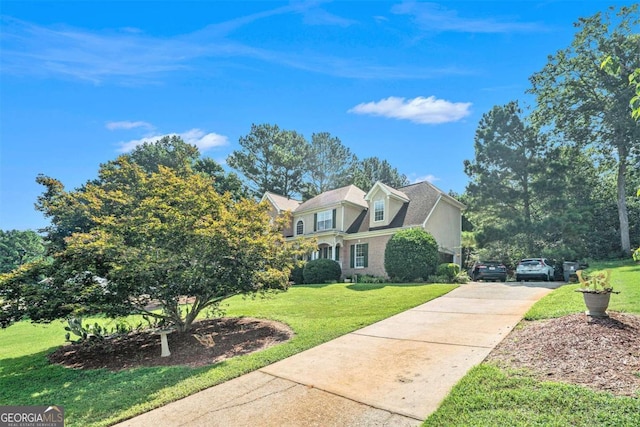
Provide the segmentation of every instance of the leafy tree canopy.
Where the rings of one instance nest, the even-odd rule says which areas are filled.
[[[41,259],[45,255],[45,250],[43,238],[33,230],[20,231],[18,230],[0,230],[0,273],[7,273],[17,268],[22,265]]]
[[[229,165],[240,172],[248,181],[251,188],[256,196],[261,196],[268,191],[288,197],[293,197],[302,193],[303,178],[306,171],[305,161],[309,150],[309,145],[303,136],[294,131],[280,129],[277,125],[263,124],[259,125],[253,124],[249,134],[240,138],[239,142],[242,148],[233,152],[227,159]]]
[[[222,300],[236,294],[258,293],[287,288],[289,272],[297,255],[306,248],[289,244],[284,241],[280,223],[272,224],[266,206],[249,199],[234,200],[230,193],[220,194],[215,188],[213,178],[206,174],[159,165],[156,171],[150,172],[125,155],[101,167],[98,179],[68,193],[57,180],[40,178],[48,187],[40,201],[40,207],[53,221],[50,231],[58,244],[53,247],[51,265],[26,266],[20,273],[0,279],[0,297],[3,301],[2,316],[4,326],[26,316],[34,320],[44,320],[102,312],[112,316],[134,313],[143,313],[158,318],[181,331],[186,331],[198,314],[207,309],[215,309]],[[151,312],[151,304],[162,306],[162,313]],[[187,309],[179,303],[187,301]]]
[[[311,198],[323,192],[348,185],[352,179],[353,171],[357,161],[356,156],[352,154],[350,149],[344,146],[338,137],[333,137],[326,132],[312,134],[309,152],[306,161],[307,175],[302,196],[304,200]]]
[[[638,47],[640,40],[640,17],[637,4],[630,7],[621,7],[616,13],[614,8],[587,18],[581,18],[576,25],[578,30],[571,45],[551,56],[543,69],[530,78],[532,86],[529,92],[535,95],[538,104],[534,116],[538,123],[551,129],[559,142],[564,144],[573,143],[581,147],[596,150],[608,161],[615,161],[617,168],[617,202],[619,222],[620,244],[623,252],[630,253],[629,219],[626,198],[626,179],[628,166],[640,152],[640,124],[632,117],[629,101],[635,99],[635,86],[630,84],[627,76],[633,75],[640,66]],[[608,57],[614,58],[622,73],[613,74],[602,68],[600,64]]]
[[[149,173],[158,172],[160,166],[168,167],[180,174],[188,174],[194,171],[206,174],[214,179],[214,188],[220,193],[230,192],[232,197],[237,200],[248,196],[250,192],[235,173],[227,173],[224,168],[212,159],[207,157],[202,157],[197,147],[186,143],[180,137],[173,135],[164,137],[154,142],[146,143],[138,146],[130,153],[125,155],[132,162],[142,167],[145,172]]]
[[[371,157],[360,160],[356,165],[352,183],[363,190],[368,191],[378,180],[393,188],[399,188],[409,184],[407,177],[399,172],[396,168],[392,167],[387,160],[381,160],[376,157]]]
[[[545,158],[546,140],[533,128],[527,125],[521,117],[521,111],[516,102],[512,102],[504,106],[495,107],[488,113],[484,114],[477,128],[474,145],[475,149],[475,160],[465,160],[465,173],[471,178],[467,188],[471,212],[476,211],[481,214],[475,216],[475,225],[479,226],[484,234],[479,235],[489,241],[509,238],[515,234],[524,233],[524,250],[529,252],[534,250],[534,238],[539,232],[536,226],[545,214],[544,201],[553,195],[553,188],[549,188],[547,162]]]

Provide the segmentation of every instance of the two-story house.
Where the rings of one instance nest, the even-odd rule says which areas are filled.
[[[367,193],[353,185],[325,192],[303,203],[267,191],[262,200],[270,204],[272,215],[277,215],[285,211],[292,212],[292,221],[285,231],[286,238],[316,237],[318,249],[311,258],[328,258],[340,263],[344,276],[363,274],[386,276],[384,265],[384,254],[387,242],[400,229],[419,227],[431,233],[438,243],[442,261],[460,263],[462,211],[465,206],[426,181],[395,189],[378,181]]]

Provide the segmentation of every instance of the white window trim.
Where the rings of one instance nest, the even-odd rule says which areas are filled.
[[[299,218],[296,222],[295,227],[295,234],[298,235],[304,235],[305,225],[305,224],[304,220],[300,219]],[[302,233],[298,233],[298,224],[301,223],[302,223]]]
[[[383,222],[385,219],[385,202],[383,199],[379,199],[374,201],[374,210],[373,208],[374,214],[374,222]],[[381,208],[382,214],[382,218],[380,219],[376,219],[376,215],[378,211],[377,206],[379,203],[382,204],[382,210]]]
[[[354,247],[355,254],[354,255],[354,269],[363,269],[365,268],[364,263],[365,256],[363,251],[362,256],[358,257],[358,248],[363,247],[364,247],[364,244],[360,243],[356,243]],[[360,257],[362,265],[358,265],[358,261]]]
[[[333,229],[333,210],[326,210],[317,213],[317,217],[316,228],[317,231],[322,231],[329,230]],[[323,225],[322,229],[320,226],[321,222]],[[330,227],[325,227],[328,222],[329,226]],[[323,219],[321,221],[321,216],[323,216]],[[328,216],[328,218],[324,218],[324,217]]]

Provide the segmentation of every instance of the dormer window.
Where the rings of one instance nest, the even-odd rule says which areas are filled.
[[[299,220],[296,224],[296,235],[300,235],[304,234],[304,224],[302,220]]]
[[[384,219],[384,200],[376,200],[374,203],[374,221],[378,222],[379,221],[383,221]]]

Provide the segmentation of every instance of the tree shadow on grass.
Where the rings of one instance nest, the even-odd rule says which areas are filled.
[[[81,370],[71,369],[48,363],[47,354],[59,347],[53,347],[44,351],[12,359],[3,359],[0,371],[0,402],[5,405],[59,405],[65,408],[66,426],[87,426],[107,419],[132,407],[148,403],[154,394],[171,387],[188,378],[202,373],[212,367],[190,368],[181,366],[173,367],[165,367],[143,368],[114,372],[103,369],[89,370]]]
[[[403,287],[413,287],[430,286],[426,283],[357,283],[346,286],[347,289],[355,291],[368,291],[382,289],[386,287],[394,287],[398,288]]]
[[[296,284],[291,287],[294,288],[312,288],[310,289],[318,288],[318,289],[327,287],[333,285],[338,284],[336,283],[325,283],[321,284]]]

